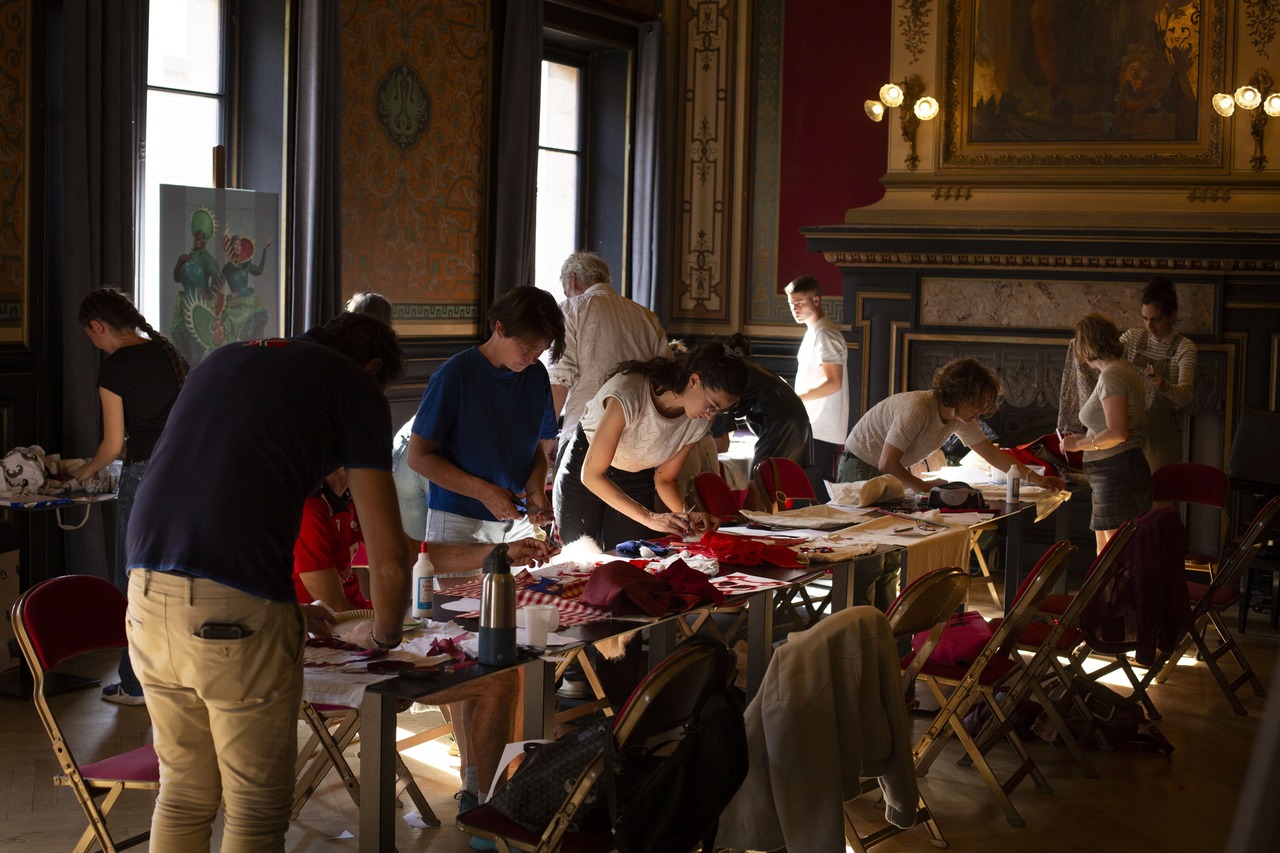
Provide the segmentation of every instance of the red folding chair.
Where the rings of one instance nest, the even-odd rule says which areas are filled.
[[[722,477],[714,472],[702,472],[694,477],[692,487],[695,503],[702,511],[717,517],[723,522],[729,522],[739,518],[741,506],[739,500]]]
[[[106,821],[109,812],[126,790],[159,790],[159,763],[151,743],[87,764],[80,764],[46,694],[48,674],[59,665],[82,654],[126,647],[125,621],[126,603],[124,595],[111,583],[95,576],[69,575],[46,580],[23,593],[12,607],[12,622],[17,641],[34,679],[33,699],[62,771],[53,779],[55,785],[71,788],[89,823],[74,849],[78,853],[89,850],[95,841],[107,853],[140,845],[149,839],[149,830],[119,841],[114,839]],[[77,720],[71,732],[83,728],[87,721]]]
[[[1152,474],[1153,499],[1157,502],[1172,502],[1207,507],[1217,511],[1219,527],[1218,543],[1214,553],[1206,554],[1188,551],[1184,559],[1186,570],[1208,574],[1211,582],[1225,553],[1230,522],[1226,507],[1230,491],[1230,481],[1225,471],[1206,464],[1187,462],[1165,465]]]
[[[775,513],[784,510],[810,505],[817,502],[816,496],[805,472],[797,463],[784,457],[770,457],[760,461],[756,468],[753,476],[756,485],[765,502],[765,506],[768,512]]]
[[[1237,545],[1224,561],[1210,585],[1187,582],[1191,611],[1191,624],[1186,636],[1155,680],[1161,684],[1167,679],[1189,646],[1194,645],[1236,714],[1244,716],[1247,712],[1236,693],[1242,685],[1250,684],[1256,696],[1266,697],[1266,691],[1228,627],[1224,611],[1244,597],[1237,580],[1259,551],[1265,538],[1274,528],[1280,515],[1280,497],[1275,497],[1262,507]],[[1229,681],[1218,662],[1225,654],[1231,654],[1241,672],[1234,680]],[[1210,649],[1207,640],[1207,630],[1212,624],[1222,641],[1214,649]]]

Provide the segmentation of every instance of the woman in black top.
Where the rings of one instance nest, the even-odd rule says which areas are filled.
[[[94,346],[108,355],[99,368],[98,383],[103,423],[103,438],[93,458],[75,473],[78,480],[86,481],[123,454],[124,461],[118,487],[114,560],[114,579],[119,589],[127,594],[125,547],[127,527],[135,493],[188,370],[187,364],[171,342],[152,328],[124,293],[114,288],[104,288],[88,294],[79,305],[79,320]],[[122,705],[143,705],[142,689],[133,672],[126,648],[121,658],[119,670],[121,681],[103,688],[103,699]]]
[[[726,349],[743,358],[750,369],[747,387],[736,404],[721,413],[713,424],[711,432],[716,436],[733,430],[738,419],[744,420],[757,438],[751,466],[753,472],[762,459],[780,457],[789,459],[806,468],[811,465],[812,437],[810,420],[803,403],[790,385],[771,371],[747,358],[750,354],[750,342],[744,334],[736,333],[727,340]]]

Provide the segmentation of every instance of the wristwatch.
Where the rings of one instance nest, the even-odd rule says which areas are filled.
[[[401,643],[398,641],[391,643],[384,643],[376,637],[374,626],[371,625],[369,633],[369,638],[375,647],[382,650],[389,650],[397,648]]]

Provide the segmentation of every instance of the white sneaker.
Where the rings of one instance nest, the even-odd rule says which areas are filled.
[[[145,698],[142,694],[134,695],[125,692],[120,683],[115,683],[103,688],[102,693],[102,697],[103,701],[125,706],[141,706],[145,705]]]

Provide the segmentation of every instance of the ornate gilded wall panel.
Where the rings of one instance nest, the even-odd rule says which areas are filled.
[[[681,9],[679,43],[683,48],[679,92],[682,102],[678,125],[680,211],[677,230],[677,277],[671,314],[676,318],[721,321],[729,320],[729,277],[733,271],[732,243],[734,126],[735,112],[733,77],[736,50],[737,4],[722,0],[688,0]]]
[[[470,333],[476,326],[479,294],[480,250],[484,213],[487,124],[490,96],[490,49],[486,4],[480,0],[387,0],[378,4],[344,3],[343,50],[345,98],[343,168],[343,278],[345,291],[375,290],[394,302],[396,329],[412,334]]]
[[[27,290],[28,174],[29,94],[30,78],[26,63],[29,56],[30,18],[27,0],[0,0],[0,343],[26,342],[27,338],[26,296]]]

